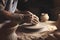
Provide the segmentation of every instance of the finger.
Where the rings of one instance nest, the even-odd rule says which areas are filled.
[[[32,18],[32,20],[39,22],[39,18]]]
[[[39,21],[39,18],[35,15],[31,16],[34,18],[32,19],[38,19]]]
[[[32,20],[38,22],[40,21],[36,19],[35,19]]]
[[[38,22],[33,20],[31,23],[33,24],[37,24]]]

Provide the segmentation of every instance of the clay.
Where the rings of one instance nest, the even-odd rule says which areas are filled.
[[[41,18],[40,18],[42,22],[45,22],[49,20],[49,18],[48,14],[46,14],[42,13]]]

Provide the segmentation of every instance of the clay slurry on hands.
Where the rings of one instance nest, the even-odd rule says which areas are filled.
[[[32,15],[31,22],[33,24],[38,24],[39,22],[39,18],[35,15],[29,11],[27,11],[28,13]]]

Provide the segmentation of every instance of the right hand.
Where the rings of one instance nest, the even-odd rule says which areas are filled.
[[[23,19],[24,23],[31,23],[32,15],[28,14],[25,14]]]
[[[39,22],[39,18],[35,15],[28,11],[28,14],[25,14],[24,18],[24,22],[28,23],[37,24]]]

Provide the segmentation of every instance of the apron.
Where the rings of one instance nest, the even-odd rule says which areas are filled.
[[[5,10],[9,11],[13,13],[15,12],[17,6],[18,0],[6,0]]]

